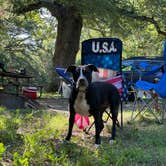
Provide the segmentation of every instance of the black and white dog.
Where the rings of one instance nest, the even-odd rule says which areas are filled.
[[[112,145],[114,138],[115,140],[116,124],[118,113],[118,109],[120,101],[120,96],[116,87],[108,83],[104,82],[91,82],[92,78],[92,72],[98,72],[98,71],[97,67],[91,64],[88,65],[81,66],[77,66],[79,67],[73,65],[69,66],[66,71],[72,73],[74,81],[75,82],[73,87],[69,101],[69,109],[70,113],[69,120],[69,124],[68,133],[66,139],[68,142],[70,139],[72,134],[72,130],[74,123],[75,112],[76,113],[78,113],[83,116],[87,116],[91,115],[94,117],[95,125],[95,144],[100,145],[101,142],[100,135],[101,132],[104,127],[102,117],[104,110],[109,107],[111,111],[112,115],[112,119],[113,123],[112,128],[112,136],[110,142]]]

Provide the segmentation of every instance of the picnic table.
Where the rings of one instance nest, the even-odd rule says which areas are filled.
[[[21,90],[23,86],[29,86],[31,83],[31,79],[33,78],[32,76],[27,74],[23,74],[12,72],[6,72],[0,71],[0,78],[1,76],[0,86],[3,88],[1,89],[5,89],[7,87],[15,87],[15,92],[13,92],[17,95],[19,95],[20,91]]]
[[[27,107],[32,108],[38,108],[39,105],[37,101],[33,99],[40,98],[42,94],[42,90],[43,86],[39,85],[33,85],[32,82],[32,78],[34,78],[33,76],[25,73],[12,72],[0,71],[0,105],[2,105],[10,109],[23,108]],[[37,96],[37,92],[39,92],[39,96]]]

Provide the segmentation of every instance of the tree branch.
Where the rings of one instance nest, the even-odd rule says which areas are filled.
[[[18,9],[17,8],[15,12],[18,14],[21,14],[31,11],[39,9],[43,7],[47,8],[50,12],[51,12],[52,16],[59,17],[60,15],[60,10],[64,7],[55,1],[50,1],[52,2],[45,0],[39,0],[38,2],[31,4],[27,6],[22,7]]]
[[[138,15],[132,11],[128,11],[124,9],[120,9],[121,13],[126,16],[134,19],[146,22],[148,22],[154,25],[157,32],[162,35],[166,38],[166,31],[162,31],[158,23],[154,18],[155,17],[142,16]]]

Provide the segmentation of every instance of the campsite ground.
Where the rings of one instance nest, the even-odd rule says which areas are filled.
[[[66,134],[68,126],[68,113],[67,109],[68,101],[69,100],[51,96],[52,97],[42,97],[39,101],[42,106],[40,110],[15,110],[11,111],[1,107],[0,108],[0,162],[3,166],[12,165],[74,165],[81,166],[88,165],[106,166],[115,165],[119,166],[134,165],[166,165],[166,143],[165,139],[166,131],[166,126],[165,122],[162,124],[158,124],[149,114],[145,114],[144,117],[139,117],[133,124],[127,123],[131,115],[131,111],[126,109],[130,108],[127,103],[124,113],[124,126],[122,130],[118,128],[117,131],[116,143],[110,146],[108,143],[111,129],[111,122],[108,123],[101,134],[102,144],[100,148],[96,149],[94,145],[94,129],[91,130],[89,136],[74,126],[73,135],[70,143],[64,144],[63,140]]]
[[[42,98],[37,100],[40,104],[42,108],[49,109],[51,109],[55,111],[68,111],[68,99],[66,99],[62,97],[58,96],[60,97],[50,97],[52,98],[48,97]],[[123,104],[124,110],[132,110],[133,103],[125,103]]]
[[[67,111],[68,109],[68,99],[67,99],[60,97],[51,97],[53,98],[45,97],[47,98],[43,98],[36,100],[40,103],[41,107],[42,107],[46,109],[51,109],[57,111]]]

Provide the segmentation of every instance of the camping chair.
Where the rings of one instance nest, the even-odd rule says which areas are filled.
[[[138,91],[137,96],[137,100],[139,96],[139,100],[141,103],[141,105],[138,104],[138,99],[137,101],[137,105],[138,111],[134,116],[134,111],[135,113],[136,109],[133,110],[131,118],[131,121],[134,121],[137,117],[139,114],[144,113],[147,111],[149,111],[156,119],[160,124],[163,120],[165,114],[166,108],[166,85],[165,87],[166,81],[166,74],[165,72],[158,83],[151,83],[146,81],[142,81],[140,80],[136,82],[136,87],[138,90],[142,90],[143,91]],[[156,100],[158,100],[159,98],[162,102],[161,103],[161,111],[159,115],[157,114],[159,113],[158,110],[155,109]]]
[[[148,111],[154,116],[156,120],[160,123],[163,121],[165,115],[166,107],[166,85],[165,87],[166,81],[166,70],[165,72],[166,66],[166,39],[164,42],[164,54],[165,64],[159,67],[158,67],[151,71],[147,73],[146,74],[146,75],[155,73],[159,71],[163,73],[163,74],[158,82],[152,83],[146,81],[142,81],[140,80],[136,82],[136,88],[135,93],[136,99],[134,105],[133,111],[131,117],[131,121],[133,121],[142,113],[146,113],[144,112]],[[137,109],[138,111],[134,116],[134,114],[136,111]],[[160,108],[158,104],[162,104],[160,106]]]
[[[119,76],[120,80],[114,83],[117,84],[118,87],[120,82],[121,89],[122,87],[123,82],[121,66],[122,60],[122,41],[116,38],[93,38],[95,39],[91,39],[83,41],[82,44],[81,64],[83,65],[90,64],[94,64],[97,68],[98,66],[99,74],[100,75],[95,76],[95,82],[96,80],[101,81],[105,81],[111,83],[112,83],[111,79],[111,77]],[[121,103],[121,126],[123,126],[123,117],[122,100]],[[112,116],[110,114],[106,109],[106,113],[108,116],[106,120],[107,122],[110,117]],[[92,122],[92,124],[87,130],[86,128],[86,132],[89,132],[93,124]],[[120,126],[118,120],[117,122],[117,126]],[[112,79],[112,80],[116,80],[116,78]],[[121,93],[121,97],[122,95],[124,93]]]
[[[68,72],[64,72],[67,70],[65,68],[57,67],[56,66],[55,70],[60,77],[60,84],[58,89],[58,93],[61,94],[61,98],[63,96],[65,98],[69,98],[70,92],[71,92],[71,88],[73,84],[74,83],[72,78]]]

